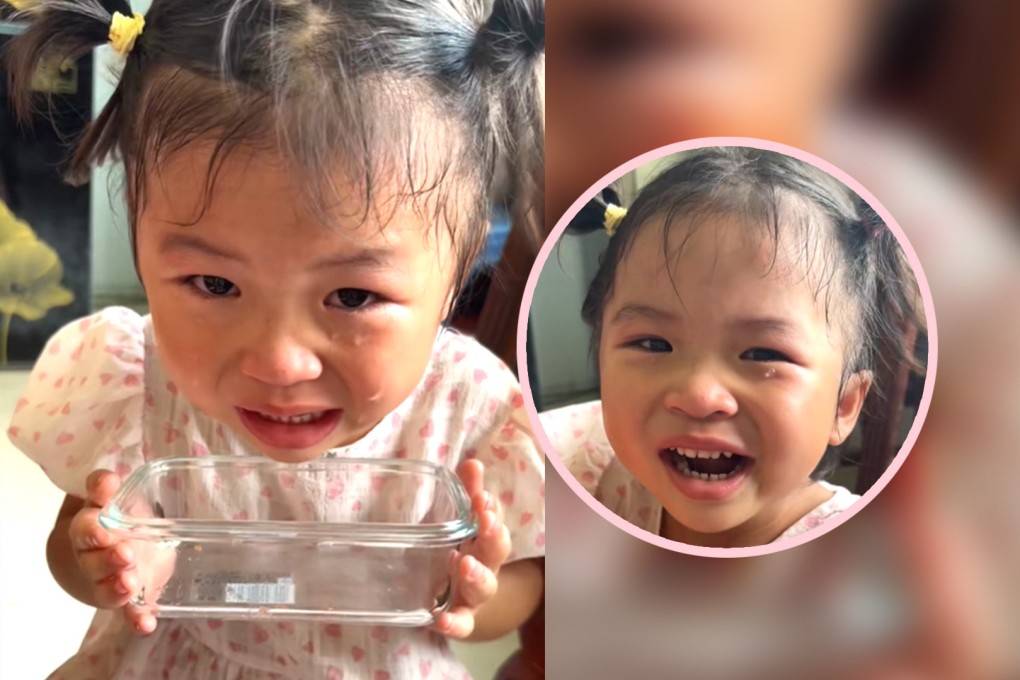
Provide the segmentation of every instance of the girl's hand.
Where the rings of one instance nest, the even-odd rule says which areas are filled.
[[[144,586],[147,599],[154,602],[158,593],[173,574],[174,550],[165,548],[161,549],[121,539],[101,526],[98,519],[100,510],[110,502],[120,486],[120,477],[109,470],[97,470],[90,475],[86,483],[87,494],[85,507],[74,516],[69,528],[71,545],[80,568],[92,586],[92,598],[99,609],[121,609],[130,625],[141,634],[150,634],[156,629],[156,617],[141,611],[130,603]],[[136,554],[140,549],[145,555]]]
[[[503,520],[503,512],[499,502],[483,489],[484,466],[477,459],[462,462],[456,471],[470,498],[474,512],[479,518],[479,531],[476,537],[463,545],[459,551],[455,551],[451,561],[451,577],[454,583],[454,599],[449,609],[440,616],[434,625],[435,630],[452,638],[465,639],[471,634],[475,626],[475,617],[479,609],[495,595],[498,587],[498,572],[512,550],[509,531]]]

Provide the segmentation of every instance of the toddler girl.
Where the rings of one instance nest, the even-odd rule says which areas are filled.
[[[543,413],[543,421],[575,477],[604,504],[632,524],[672,540],[697,546],[728,547],[760,545],[801,533],[851,506],[859,497],[822,479],[838,462],[837,446],[852,432],[872,383],[877,343],[899,336],[900,322],[914,313],[917,288],[894,236],[864,202],[841,183],[803,162],[781,154],[747,148],[709,148],[686,156],[647,185],[624,216],[601,209],[615,232],[585,299],[583,317],[592,327],[602,395],[588,433],[558,422],[564,412]],[[573,226],[583,229],[585,211]]]
[[[123,160],[136,264],[152,316],[111,308],[62,328],[43,349],[8,434],[68,494],[47,546],[53,576],[71,595],[100,609],[78,654],[53,674],[54,678],[217,678],[464,677],[446,638],[490,639],[517,628],[539,604],[542,572],[533,559],[544,554],[544,473],[513,374],[479,344],[442,327],[485,236],[496,157],[512,158],[521,188],[539,174],[541,127],[537,81],[543,44],[544,8],[537,0],[498,0],[493,8],[474,0],[369,0],[154,0],[143,18],[123,0],[42,0],[28,5],[29,28],[6,53],[14,105],[23,116],[29,112],[31,74],[43,59],[73,59],[108,41],[125,58],[118,88],[74,150],[69,176],[84,180],[90,165],[113,155]],[[460,594],[432,629],[192,620],[154,620],[128,603],[144,586],[132,549],[101,528],[96,518],[126,475],[147,460],[166,456],[263,455],[289,464],[314,459],[326,453],[346,457],[397,457],[432,461],[458,469],[480,521],[479,533],[450,566]],[[255,493],[230,507],[225,495],[210,494],[221,517],[243,519],[250,505],[271,501]],[[517,191],[522,222],[538,209]],[[290,489],[322,498],[324,489]]]

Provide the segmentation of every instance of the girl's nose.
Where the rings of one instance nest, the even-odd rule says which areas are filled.
[[[738,408],[736,399],[730,390],[710,371],[696,368],[688,371],[684,376],[674,380],[666,392],[665,407],[671,411],[683,414],[691,418],[704,419],[716,416],[726,417],[734,415]]]
[[[314,380],[321,376],[323,369],[321,361],[316,352],[293,336],[273,333],[270,337],[255,338],[250,346],[245,350],[241,360],[241,370],[247,376],[269,385],[283,387]]]

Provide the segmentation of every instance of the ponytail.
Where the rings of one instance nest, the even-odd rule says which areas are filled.
[[[133,15],[127,0],[36,0],[18,15],[31,19],[26,31],[12,42],[4,55],[4,67],[8,72],[10,100],[15,114],[21,120],[28,120],[33,112],[35,94],[30,86],[33,76],[41,64],[48,60],[76,61],[96,48],[109,42],[115,14]],[[81,140],[77,143],[66,173],[66,179],[74,185],[88,181],[91,164],[104,160],[118,150],[122,141],[123,97],[119,85],[107,105],[87,128]],[[125,77],[132,64],[130,59],[125,67]]]

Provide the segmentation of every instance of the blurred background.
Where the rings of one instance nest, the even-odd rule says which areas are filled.
[[[903,227],[923,263],[934,298],[940,352],[932,407],[917,445],[885,492],[851,521],[816,541],[775,556],[735,560],[707,560],[654,549],[602,522],[551,473],[548,484],[547,665],[551,677],[858,678],[1020,678],[1020,583],[1020,502],[1014,482],[1020,472],[1020,355],[1020,267],[1020,40],[1020,4],[1009,0],[773,0],[727,3],[691,0],[559,0],[547,8],[547,224],[551,226],[588,187],[625,160],[669,143],[707,136],[753,136],[801,147],[839,166],[873,192]],[[560,252],[565,263],[584,254]]]

